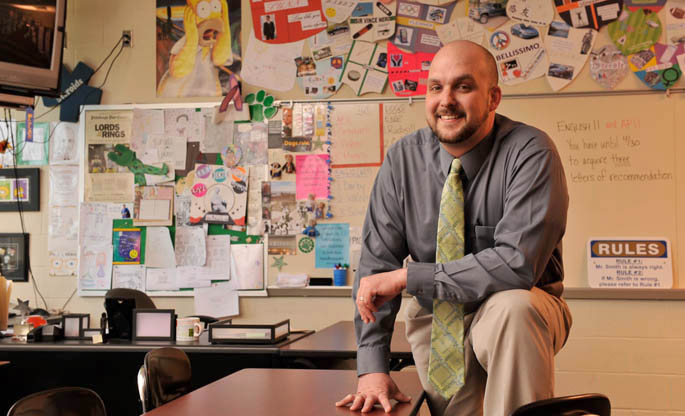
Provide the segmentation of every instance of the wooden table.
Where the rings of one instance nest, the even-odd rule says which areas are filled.
[[[306,360],[312,363],[311,368],[324,368],[317,363],[327,359],[356,359],[357,347],[353,321],[341,321],[289,344],[280,349],[281,356],[293,359]],[[406,339],[404,322],[396,322],[390,347],[391,369],[398,370],[407,365],[413,364],[413,358],[410,345]]]
[[[144,414],[144,416],[200,415],[205,416],[245,415],[256,416],[275,416],[336,415],[341,416],[362,415],[359,411],[353,412],[347,407],[336,407],[334,403],[349,393],[356,391],[357,385],[356,372],[351,370],[254,369],[244,369],[203,387],[164,405]],[[391,415],[398,416],[413,415],[417,413],[423,399],[423,392],[417,373],[413,372],[393,372],[391,376],[401,390],[412,397],[411,403],[394,403]],[[372,411],[363,415],[387,415],[381,407],[377,407]]]

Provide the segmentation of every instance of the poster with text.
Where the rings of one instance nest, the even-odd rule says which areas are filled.
[[[603,26],[608,24],[618,18],[621,11],[623,0],[554,0],[557,12],[566,23],[577,28],[584,28],[589,27],[598,30]]]
[[[538,30],[531,26],[522,27],[523,23],[508,23],[494,31],[489,37],[487,46],[495,58],[501,82],[507,85],[515,85],[543,76],[546,72],[545,57],[546,53],[543,41]]]
[[[323,14],[321,0],[273,0],[269,1],[259,0],[250,0],[254,32],[257,39],[270,44],[280,44],[300,41],[318,33],[327,27],[327,21]]]
[[[396,1],[386,1],[382,2],[377,0],[375,1],[359,1],[353,10],[349,22],[353,40],[362,40],[372,42],[383,39],[387,39],[391,37],[395,31],[396,11],[397,5]]]
[[[393,91],[396,96],[408,96],[425,95],[426,91],[426,82],[430,65],[435,55],[431,53],[408,53],[401,50],[391,43],[388,43],[388,62],[389,82]]]
[[[392,43],[398,47],[410,52],[415,52],[436,53],[442,45],[436,31],[437,27],[450,21],[451,15],[456,3],[440,6],[435,6],[401,0],[398,0],[397,13],[397,26],[395,31],[395,35],[392,39]]]
[[[241,226],[245,226],[245,221],[247,201],[247,190],[248,170],[240,166],[229,168],[218,165],[196,165],[194,183],[191,189],[192,198],[191,203],[190,224],[209,223]]]
[[[558,91],[568,85],[574,79],[578,76],[587,61],[598,32],[590,28],[579,29],[568,26],[565,22],[558,21],[553,23],[558,24],[557,28],[564,24],[567,30],[549,30],[548,34],[545,38],[545,43],[548,61],[547,80],[554,91]]]

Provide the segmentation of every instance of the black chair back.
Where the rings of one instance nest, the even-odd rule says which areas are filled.
[[[576,416],[587,415],[610,416],[611,412],[610,400],[604,395],[596,393],[590,393],[588,394],[583,394],[560,397],[537,401],[523,406],[514,411],[510,416]]]
[[[102,400],[98,394],[92,390],[80,387],[63,387],[46,390],[29,395],[15,402],[8,412],[6,416],[107,416],[104,404]]]
[[[104,302],[105,308],[107,314],[108,338],[123,339],[132,339],[132,312],[134,308],[157,309],[150,297],[143,292],[134,289],[124,288],[116,288],[107,291]]]
[[[138,384],[144,413],[175,399],[191,391],[191,368],[189,359],[184,351],[170,346],[149,351],[144,358],[144,363],[139,373]]]

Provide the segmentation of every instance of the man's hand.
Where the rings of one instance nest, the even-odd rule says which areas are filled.
[[[378,311],[379,307],[399,294],[400,294],[407,284],[407,269],[398,269],[393,271],[375,274],[361,278],[359,288],[357,292],[356,303],[362,320],[366,323],[375,322],[375,317],[373,313]]]
[[[349,394],[340,401],[336,402],[336,406],[344,406],[352,402],[350,410],[355,411],[368,412],[372,410],[375,403],[380,403],[387,414],[392,410],[390,399],[394,399],[400,402],[410,402],[411,398],[402,393],[388,374],[382,373],[369,373],[359,377],[357,393],[353,394]]]

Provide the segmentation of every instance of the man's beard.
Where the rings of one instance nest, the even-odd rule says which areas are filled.
[[[464,117],[467,115],[463,112],[458,110],[448,110],[439,112],[435,120],[435,126],[428,123],[434,133],[440,142],[448,144],[456,144],[464,142],[471,138],[487,119],[488,115],[487,111],[477,119],[466,119],[464,125],[454,133],[450,133],[449,135],[441,133],[438,128],[438,124],[440,120],[439,115],[454,115],[458,117]]]

